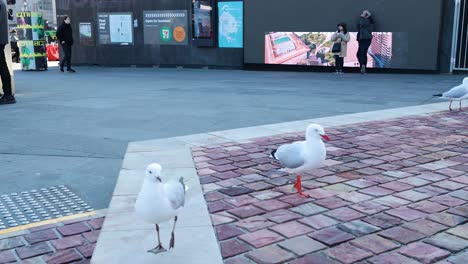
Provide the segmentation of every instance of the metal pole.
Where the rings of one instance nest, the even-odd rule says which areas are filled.
[[[50,1],[52,2],[52,22],[55,28],[57,27],[57,23],[56,10],[56,1],[54,0]]]
[[[466,37],[466,35],[464,39],[464,28],[465,14],[464,10],[462,10],[461,2],[462,0],[460,0],[460,3],[459,12],[463,11],[463,14],[459,15],[458,17],[462,16],[461,17],[461,22],[459,19],[458,24],[459,30],[457,33],[457,42],[460,41],[460,47],[457,52],[458,52],[458,65],[455,66],[455,70],[457,68],[463,68],[461,67],[462,57],[462,46],[461,48],[462,43]],[[465,1],[467,0],[463,0],[463,9],[465,8]],[[461,26],[461,31],[460,28],[460,24]],[[458,42],[457,45],[458,47]],[[459,39],[458,37],[459,35]]]
[[[462,41],[464,42],[465,46],[465,56],[463,62],[463,67],[466,71],[467,67],[467,63],[468,47],[468,30],[465,35],[465,36]],[[462,30],[463,33],[464,31],[465,33],[466,29],[464,29],[465,25],[465,20],[466,20],[465,16],[466,12],[466,0],[464,0],[463,5],[463,10],[461,10],[463,13]]]
[[[458,39],[459,22],[460,10],[460,0],[455,0],[454,15],[453,29],[452,40],[451,60],[450,67],[450,73],[453,73],[454,67],[455,69],[456,57],[456,51]]]

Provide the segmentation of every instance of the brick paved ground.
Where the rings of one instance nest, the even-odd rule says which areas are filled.
[[[193,155],[225,262],[230,264],[253,263],[355,263],[435,263],[468,263],[468,127],[468,111],[462,112],[444,113],[338,127],[326,130],[333,140],[327,143],[329,166],[313,171],[303,176],[303,185],[311,198],[301,198],[292,191],[292,181],[296,178],[276,171],[278,164],[268,157],[270,150],[283,143],[303,139],[303,133],[256,139],[248,143],[233,143],[214,146],[193,148]]]
[[[85,218],[66,221],[62,223],[42,226],[30,229],[17,236],[0,239],[0,263],[20,263],[37,264],[46,263],[51,264],[74,263],[84,264],[89,262],[95,247],[104,218],[101,217],[97,218]]]

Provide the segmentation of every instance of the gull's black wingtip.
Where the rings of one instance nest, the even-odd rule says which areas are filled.
[[[277,152],[276,148],[275,150],[272,150],[270,154],[271,154],[271,158],[272,156],[275,160],[276,158],[275,153]]]

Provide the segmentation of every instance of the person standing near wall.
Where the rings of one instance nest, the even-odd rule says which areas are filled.
[[[68,73],[69,72],[76,72],[71,67],[72,46],[73,44],[73,33],[71,25],[71,20],[69,16],[65,16],[63,21],[61,25],[59,26],[56,34],[61,48],[63,52],[64,56],[60,56],[60,71],[64,73],[64,67],[66,63]]]
[[[359,45],[357,56],[360,65],[360,69],[362,74],[366,73],[367,59],[367,53],[370,46],[371,45],[374,22],[370,12],[368,10],[364,10],[361,15],[359,21],[357,38]]]
[[[0,99],[0,104],[12,104],[16,103],[15,98],[12,93],[11,78],[10,72],[8,67],[5,55],[5,47],[9,42],[8,16],[8,13],[6,0],[0,0],[0,75],[2,83],[3,95]]]
[[[10,32],[10,41],[11,47],[14,52],[14,56],[12,58],[14,62],[19,63],[20,61],[20,53],[18,45],[18,37],[15,29],[12,29]]]
[[[332,49],[333,54],[335,59],[336,73],[341,74],[343,73],[344,59],[347,55],[347,43],[348,43],[350,39],[350,35],[348,31],[347,32],[347,27],[345,23],[342,23],[338,24],[338,30],[332,35],[331,40],[334,43]]]

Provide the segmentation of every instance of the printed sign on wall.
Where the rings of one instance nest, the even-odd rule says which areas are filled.
[[[80,44],[80,45],[85,46],[94,46],[94,38],[92,32],[92,23],[90,22],[80,22],[79,24]]]
[[[187,45],[188,43],[187,28],[188,30],[187,11],[185,10],[162,10],[160,11],[144,11],[144,20],[143,24],[144,28],[144,44],[173,45]]]
[[[117,44],[124,45],[133,44],[133,22],[131,13],[98,13],[98,22],[99,44]]]

